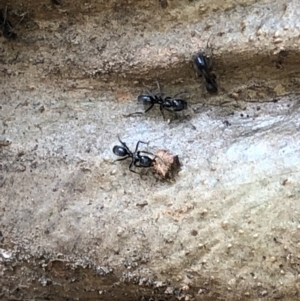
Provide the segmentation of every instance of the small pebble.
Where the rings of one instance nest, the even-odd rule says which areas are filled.
[[[260,36],[262,33],[262,29],[258,29],[256,33],[257,36]]]
[[[276,38],[278,38],[280,35],[279,31],[277,31],[275,32],[273,37]]]
[[[275,44],[278,44],[283,42],[284,41],[280,38],[276,38],[274,41]]]

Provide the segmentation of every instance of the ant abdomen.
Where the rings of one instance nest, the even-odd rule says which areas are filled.
[[[129,154],[128,153],[128,152],[124,147],[116,145],[116,146],[113,147],[113,153],[118,156],[123,157]]]
[[[141,102],[145,104],[152,104],[153,102],[153,100],[151,96],[146,94],[142,94],[138,96],[138,102]]]
[[[174,111],[181,111],[187,109],[187,102],[183,100],[179,99],[173,99],[172,104],[173,102],[173,106],[172,106]]]

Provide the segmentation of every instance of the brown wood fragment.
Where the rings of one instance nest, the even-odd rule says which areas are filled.
[[[178,156],[173,154],[168,151],[164,149],[160,149],[155,153],[156,157],[154,160],[153,166],[151,168],[152,172],[160,177],[160,178],[170,180],[174,179],[175,175],[176,170],[177,171],[180,166],[180,164]]]

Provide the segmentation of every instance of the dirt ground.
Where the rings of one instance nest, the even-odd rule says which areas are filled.
[[[299,187],[300,145],[299,6],[298,1],[203,1],[160,0],[156,1],[77,1],[51,0],[35,2],[0,1],[3,16],[13,25],[17,39],[6,38],[2,32],[0,39],[0,88],[2,97],[0,104],[0,300],[206,300],[299,300],[299,246],[300,238]],[[145,168],[140,176],[129,171],[130,159],[116,163],[112,148],[118,144],[118,134],[132,151],[138,141],[151,142],[144,149],[154,153],[159,149],[166,149],[179,156],[181,167],[173,180],[163,181]],[[136,97],[145,91],[144,84],[154,90],[158,79],[166,95],[172,96],[180,92],[189,105],[187,111],[176,115],[167,113],[165,121],[156,107],[144,115],[126,116],[132,112],[145,110]],[[203,78],[197,77],[191,61],[193,54],[206,47],[209,40],[213,51],[213,70],[217,77],[219,92],[211,95],[206,91]]]

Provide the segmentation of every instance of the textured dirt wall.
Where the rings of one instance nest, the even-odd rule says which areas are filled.
[[[1,69],[0,140],[0,295],[3,300],[237,300],[299,300],[299,164],[299,14],[300,8],[297,1],[197,1],[61,1],[57,2],[0,2],[18,37],[13,41],[1,36],[0,55]],[[165,148],[178,155],[183,166],[173,182],[160,181],[149,172],[140,177],[128,171],[129,161],[117,162],[111,148],[118,143],[117,134],[133,149],[138,140],[149,141],[148,151]],[[188,106],[187,112],[165,122],[157,109],[144,116],[123,117],[132,112],[144,109],[135,100],[144,89],[143,83],[153,87],[157,78],[166,94],[171,95],[184,91]],[[215,71],[220,92],[215,95],[208,94],[201,78],[197,78],[191,64],[192,55],[207,44],[209,38],[213,47]]]

